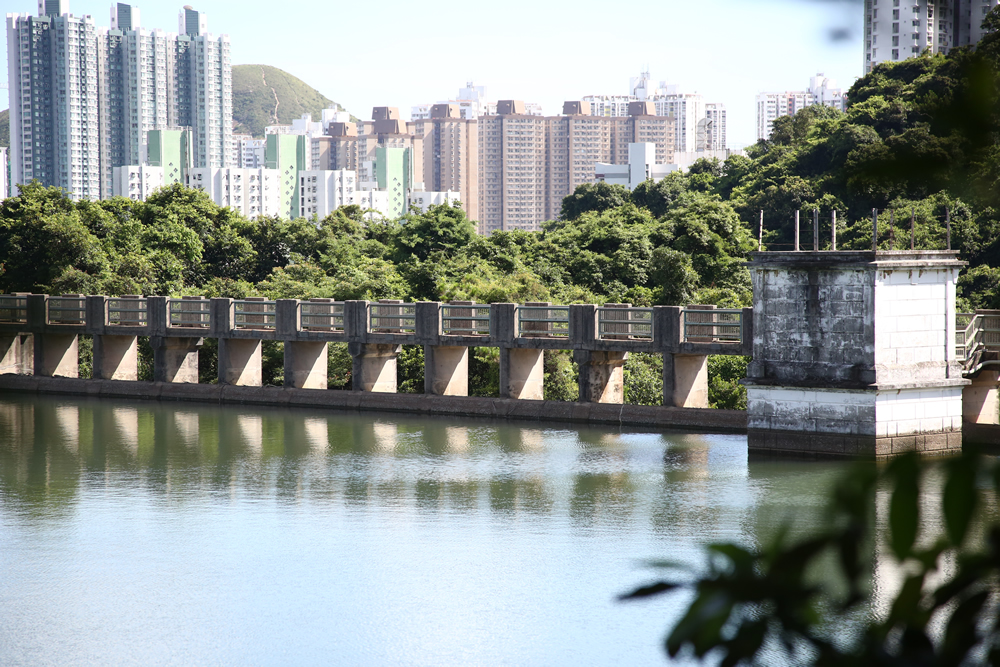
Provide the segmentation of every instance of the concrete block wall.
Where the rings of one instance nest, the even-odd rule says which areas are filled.
[[[874,328],[872,319],[874,294],[874,269],[866,266],[847,268],[820,263],[816,266],[764,266],[752,271],[754,295],[754,346],[753,361],[748,371],[751,377],[797,383],[843,383],[866,384],[874,382]]]
[[[898,268],[881,268],[876,272],[875,327],[875,361],[877,382],[896,384],[959,377],[961,372],[954,356],[955,327],[954,308],[955,285],[958,275],[959,267],[902,267]]]
[[[961,446],[963,377],[955,353],[955,284],[962,264],[953,251],[912,251],[908,252],[799,252],[753,253],[750,265],[754,288],[753,360],[748,369],[748,425],[751,449],[787,452],[887,456],[903,451],[944,452]]]

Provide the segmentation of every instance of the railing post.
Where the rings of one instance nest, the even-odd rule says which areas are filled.
[[[344,302],[344,327],[345,333],[349,342],[364,343],[367,339],[369,324],[369,316],[368,301],[356,300],[348,300]]]
[[[665,354],[675,352],[678,348],[681,341],[680,321],[682,308],[675,306],[653,306],[653,329],[654,345]]]
[[[441,302],[417,302],[415,306],[415,336],[417,344],[426,345],[438,345],[442,330],[441,321]]]
[[[161,296],[151,296],[147,298],[147,321],[149,336],[155,336],[162,337],[166,336],[169,321],[168,304],[168,298]]]
[[[85,330],[88,335],[101,335],[105,333],[106,328],[108,321],[108,297],[104,296],[87,296],[85,304]]]
[[[742,356],[752,357],[753,351],[753,307],[742,308],[741,321],[741,352]]]
[[[27,296],[27,330],[40,334],[47,324],[47,309],[48,295],[31,294]]]
[[[490,335],[491,341],[502,347],[504,343],[511,344],[517,335],[516,314],[517,304],[509,303],[495,303],[490,305]]]
[[[233,314],[233,304],[234,300],[230,298],[211,298],[210,303],[209,315],[210,321],[210,337],[221,338],[228,335],[234,327]]]
[[[569,306],[569,317],[570,341],[572,349],[582,349],[591,345],[596,339],[597,307],[593,304],[577,304]]]
[[[275,332],[277,336],[284,339],[296,337],[301,328],[301,323],[299,301],[295,299],[278,299],[275,306],[276,312]]]

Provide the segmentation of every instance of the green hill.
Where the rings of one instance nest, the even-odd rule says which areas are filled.
[[[8,147],[10,144],[10,118],[9,109],[7,110],[0,111],[0,147]]]
[[[289,124],[306,113],[311,113],[314,121],[321,118],[321,110],[335,104],[339,110],[344,110],[340,105],[333,102],[299,79],[279,69],[264,65],[235,65],[232,69],[233,120],[237,125],[234,132],[250,134],[256,137],[263,137],[265,126],[275,124]]]

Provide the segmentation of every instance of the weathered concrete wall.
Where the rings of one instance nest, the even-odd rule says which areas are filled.
[[[161,337],[153,336],[149,340],[154,353],[154,380],[159,382],[196,384],[199,380],[198,370],[199,350],[203,343],[203,339],[196,338]]]
[[[369,344],[349,343],[349,351],[353,358],[352,371],[352,387],[354,391],[386,393],[395,393],[397,389],[397,358],[401,350],[401,345],[387,344]]]
[[[779,383],[792,383],[859,386],[874,383],[874,267],[851,263],[841,264],[824,256],[832,253],[765,253],[769,255],[792,254],[802,256],[771,264],[771,257],[762,258],[759,267],[751,264],[754,296],[754,354],[748,370],[749,377]]]
[[[0,374],[33,374],[34,356],[34,337],[30,334],[0,335]]]
[[[328,389],[328,342],[305,342],[287,341],[284,345],[284,386],[289,387],[311,389]]]
[[[53,377],[62,377],[77,378],[79,374],[79,347],[78,336],[74,334],[36,334],[34,344],[34,370],[37,375]]]
[[[983,369],[976,376],[972,378],[969,386],[964,387],[962,396],[963,418],[965,422],[977,424],[1000,424],[1000,392],[997,387],[1000,383],[1000,370]]]
[[[524,400],[544,400],[544,350],[534,349],[501,348],[500,354],[499,385],[500,397]]]
[[[425,345],[424,349],[425,359],[425,374],[424,391],[428,394],[444,396],[468,396],[468,377],[469,347]]]
[[[790,452],[882,456],[913,450],[937,453],[961,447],[962,389],[966,384],[955,356],[955,283],[962,264],[951,251],[922,251],[914,252],[828,252],[754,253],[750,265],[754,287],[754,357],[748,369],[748,425],[751,449]]]
[[[240,386],[262,386],[262,341],[250,339],[229,339],[223,338],[219,340],[218,353],[218,381],[223,384],[230,384]]]
[[[608,352],[577,350],[574,354],[574,360],[578,365],[578,381],[579,397],[582,402],[590,402],[620,404],[624,403],[624,365],[628,357],[628,352]]]
[[[138,380],[138,353],[137,336],[94,335],[93,340],[93,377],[97,379],[120,380]]]

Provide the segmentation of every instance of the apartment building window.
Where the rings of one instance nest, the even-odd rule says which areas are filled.
[[[899,32],[899,24],[897,23],[893,23],[892,26],[892,33],[894,34],[898,34]]]

